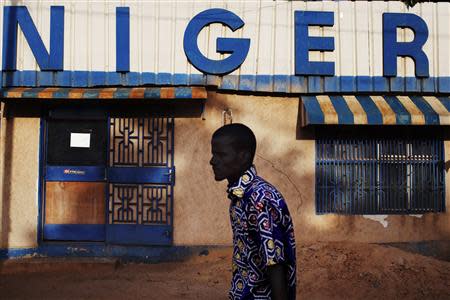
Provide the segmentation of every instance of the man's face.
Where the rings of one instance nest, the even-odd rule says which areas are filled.
[[[215,177],[215,181],[220,181],[226,179],[230,182],[233,182],[237,180],[241,174],[244,162],[243,158],[242,151],[238,151],[233,145],[233,141],[231,137],[227,136],[220,136],[212,139],[211,143],[212,147],[212,157],[210,161]]]

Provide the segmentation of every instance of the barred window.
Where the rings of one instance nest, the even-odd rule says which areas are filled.
[[[443,140],[434,139],[420,140],[378,139],[317,139],[316,144],[316,213],[321,214],[327,213],[350,214],[410,214],[430,212],[445,212],[445,190],[444,177],[445,173]]]

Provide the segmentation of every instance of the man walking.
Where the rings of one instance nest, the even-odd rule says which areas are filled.
[[[233,235],[233,251],[232,280],[229,295],[230,299],[295,299],[296,277],[296,264],[294,231],[291,218],[286,204],[281,194],[273,186],[257,175],[253,162],[256,148],[256,139],[251,129],[242,124],[230,124],[219,128],[212,136],[212,157],[210,161],[217,182],[227,178],[228,184],[228,196],[231,200],[229,209]]]

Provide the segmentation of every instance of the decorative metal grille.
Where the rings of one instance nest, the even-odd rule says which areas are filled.
[[[109,167],[129,166],[134,167],[159,166],[172,166],[173,148],[173,118],[110,118],[110,154]]]
[[[149,171],[163,167],[173,167],[173,118],[110,118],[110,126],[109,167],[132,167]],[[109,224],[130,224],[151,225],[159,224],[172,225],[172,184],[132,183],[109,183]]]
[[[109,224],[171,224],[171,191],[172,189],[170,185],[165,185],[161,186],[144,184],[109,184],[110,204]]]
[[[444,160],[443,141],[434,139],[430,140],[336,139],[317,139],[316,144],[316,213],[365,214],[401,214],[412,213],[441,212],[445,210]]]

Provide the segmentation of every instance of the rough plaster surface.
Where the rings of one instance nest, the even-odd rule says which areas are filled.
[[[0,172],[1,176],[1,215],[1,247],[16,248],[35,247],[37,243],[38,189],[38,166],[39,130],[40,122],[39,118],[11,118],[13,119],[2,119],[1,152]]]
[[[363,215],[363,218],[378,222],[385,228],[387,228],[389,223],[386,220],[388,216],[386,215]]]
[[[232,242],[228,211],[229,201],[226,196],[226,182],[215,182],[209,163],[210,157],[210,137],[215,130],[222,125],[222,111],[230,107],[233,111],[233,121],[245,123],[253,129],[258,140],[258,145],[255,162],[259,174],[277,187],[285,197],[293,217],[297,240],[304,241],[401,242],[431,240],[450,240],[450,216],[449,212],[437,214],[424,214],[421,218],[405,215],[390,215],[384,220],[389,223],[387,227],[380,226],[379,222],[359,216],[336,215],[332,214],[316,215],[314,197],[315,165],[314,140],[297,140],[298,98],[269,97],[222,94],[210,92],[206,104],[204,118],[176,118],[175,123],[175,150],[176,182],[174,194],[174,244],[179,245],[228,245]],[[32,247],[36,246],[37,212],[38,153],[39,141],[39,118],[15,118],[7,120],[3,119],[1,142],[1,159],[0,163],[1,177],[1,247],[17,248],[22,247]],[[450,178],[446,176],[446,208],[450,207]],[[450,150],[450,141],[445,141],[445,148]],[[446,161],[450,159],[449,151],[446,151]]]
[[[215,182],[209,163],[210,157],[210,138],[215,129],[222,125],[222,110],[233,109],[233,122],[245,123],[254,130],[258,142],[255,164],[259,174],[277,187],[285,197],[293,217],[297,241],[348,241],[371,242],[396,242],[450,239],[450,213],[424,214],[421,218],[404,215],[390,215],[384,218],[366,218],[362,216],[353,216],[329,214],[316,216],[314,199],[315,165],[314,140],[296,140],[299,98],[286,98],[222,94],[209,92],[203,119],[175,119],[175,164],[177,169],[174,199],[174,243],[180,245],[211,244],[231,244],[231,234],[228,212],[229,201],[226,196],[226,182]],[[447,176],[447,194],[450,195],[449,186],[449,176]],[[450,197],[447,196],[446,207],[450,207]],[[445,142],[446,150],[450,147],[449,142]],[[446,160],[450,158],[447,150]]]

